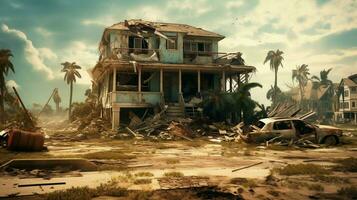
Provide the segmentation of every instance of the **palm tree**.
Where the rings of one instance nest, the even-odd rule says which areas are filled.
[[[59,105],[61,102],[61,98],[59,94],[58,88],[56,88],[53,95],[53,101],[55,102],[56,106],[56,112],[58,115],[59,111]]]
[[[308,67],[308,65],[304,64],[301,65],[296,67],[296,69],[292,71],[292,78],[293,82],[295,80],[298,82],[300,91],[300,103],[302,103],[303,102],[304,88],[306,85],[309,78],[308,76],[310,75]]]
[[[252,119],[254,115],[254,110],[256,106],[256,102],[253,100],[251,98],[250,90],[256,87],[262,87],[262,85],[258,83],[247,83],[243,84],[238,88],[237,92],[233,93],[232,94],[235,101],[233,105],[229,107],[232,112],[232,107],[237,114],[238,112],[238,115],[240,122],[243,118],[243,121],[247,124],[251,123]]]
[[[277,88],[277,79],[279,66],[283,67],[282,60],[283,62],[283,58],[282,56],[283,52],[278,49],[278,50],[275,51],[271,50],[268,52],[266,57],[264,61],[264,64],[268,62],[269,60],[270,68],[270,69],[274,71],[275,75],[274,88],[274,92],[275,94],[273,96],[273,104],[277,103],[276,102],[276,95],[277,91],[275,91]]]
[[[315,75],[311,77],[311,79],[319,81],[320,85],[330,86],[334,84],[333,83],[332,81],[328,79],[328,74],[331,72],[332,68],[329,68],[331,69],[325,70],[325,69],[321,71],[320,72],[320,77],[315,76]]]
[[[221,90],[216,90],[214,91],[210,91],[206,93],[208,94],[203,94],[204,96],[202,104],[203,110],[204,113],[212,119],[222,121],[220,120],[225,120],[228,115],[232,110],[231,105],[235,104],[234,103],[234,100],[230,93],[224,92],[219,91]]]
[[[1,124],[4,120],[5,113],[4,106],[4,101],[7,88],[6,87],[5,76],[7,76],[10,69],[13,73],[15,73],[13,64],[12,63],[10,60],[10,57],[14,56],[13,55],[9,49],[0,49],[0,122]]]
[[[81,78],[81,76],[79,72],[77,70],[82,68],[74,62],[71,63],[67,62],[66,62],[61,64],[63,67],[63,69],[61,71],[65,73],[64,78],[64,79],[70,86],[70,92],[69,109],[69,118],[70,120],[72,104],[73,88],[73,82],[76,82],[76,76],[79,78]]]

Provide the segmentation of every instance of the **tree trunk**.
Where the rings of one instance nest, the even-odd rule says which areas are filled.
[[[278,68],[275,68],[275,77],[274,86],[274,90],[273,94],[274,92],[273,101],[273,105],[277,104],[276,103],[277,95],[276,97],[277,93],[277,80]]]
[[[299,82],[300,92],[300,106],[303,107],[303,87],[301,82]]]
[[[73,81],[71,81],[70,86],[70,93],[69,108],[68,119],[70,120],[71,115],[72,103],[73,88]]]

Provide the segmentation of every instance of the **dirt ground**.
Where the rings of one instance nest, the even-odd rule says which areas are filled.
[[[64,158],[83,158],[91,160],[99,166],[99,171],[89,172],[76,171],[52,173],[42,176],[37,173],[21,171],[16,173],[1,172],[0,187],[0,196],[6,199],[293,199],[351,199],[356,198],[357,174],[356,146],[357,126],[342,126],[345,132],[350,132],[354,137],[344,138],[344,145],[314,149],[306,149],[291,147],[268,146],[270,147],[248,145],[243,143],[210,141],[208,137],[204,137],[190,141],[155,141],[131,139],[127,140],[119,140],[99,138],[93,139],[72,139],[73,133],[64,132],[48,131],[49,138],[45,139],[48,151],[32,153],[26,152],[11,152],[0,148],[0,163],[3,164],[11,159]],[[21,184],[28,183],[45,182],[66,182],[62,185],[23,187],[16,187]]]

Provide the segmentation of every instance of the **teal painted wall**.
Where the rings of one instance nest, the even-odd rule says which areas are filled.
[[[160,38],[160,58],[163,63],[183,63],[183,35],[182,33],[178,33],[177,36],[177,49],[166,49],[166,41],[164,38]],[[165,33],[165,35],[169,36],[176,33]]]

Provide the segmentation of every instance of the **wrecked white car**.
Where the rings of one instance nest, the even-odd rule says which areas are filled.
[[[293,140],[306,139],[318,144],[335,145],[339,143],[342,135],[342,130],[335,127],[322,125],[317,125],[311,124],[298,118],[266,118],[260,120],[257,124],[256,129],[247,135],[247,141],[252,142],[258,143],[275,140],[275,139],[282,140]]]

